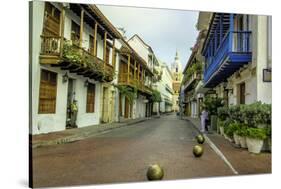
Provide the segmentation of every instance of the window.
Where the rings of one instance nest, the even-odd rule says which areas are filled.
[[[107,45],[106,50],[106,59],[105,61],[108,65],[109,64],[110,50],[110,49]]]
[[[239,86],[239,104],[245,104],[245,83],[241,83]]]
[[[80,35],[80,26],[73,21],[72,20],[71,27],[71,40],[72,40],[74,44],[78,46],[79,45]]]
[[[45,70],[41,70],[40,88],[39,95],[39,113],[43,114],[44,113],[55,113],[56,105],[56,100],[57,82],[57,73],[52,72]]]
[[[93,56],[94,54],[94,37],[91,35],[89,35],[89,51]],[[97,39],[96,42],[96,52],[95,52],[97,55]]]
[[[94,112],[95,108],[95,84],[93,84],[89,83],[88,85],[87,94],[87,98],[86,111],[87,113],[91,113]]]
[[[51,35],[59,36],[60,30],[60,10],[59,10],[50,3],[46,2],[45,5],[44,25],[43,30],[43,34],[46,35]]]

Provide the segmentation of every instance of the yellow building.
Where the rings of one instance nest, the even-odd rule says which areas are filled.
[[[171,66],[171,70],[173,79],[172,85],[174,94],[173,95],[173,103],[172,110],[176,112],[180,111],[179,110],[179,97],[180,87],[183,75],[182,74],[182,64],[181,64],[179,56],[177,50],[176,53],[175,59]]]

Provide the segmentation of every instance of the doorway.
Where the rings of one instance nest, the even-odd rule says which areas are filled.
[[[103,102],[102,117],[102,122],[104,123],[108,123],[109,121],[109,107],[111,104],[110,100],[109,99],[109,91],[108,87],[104,87],[103,90]]]
[[[245,104],[245,83],[244,82],[240,84],[239,85],[239,92],[238,90],[239,95],[238,93],[239,99],[239,104]]]
[[[66,119],[66,129],[75,128],[75,125],[71,124],[71,119],[73,119],[73,114],[71,112],[71,105],[75,99],[75,86],[74,88],[75,80],[70,78],[68,80],[67,98],[67,101],[66,116],[67,114]]]

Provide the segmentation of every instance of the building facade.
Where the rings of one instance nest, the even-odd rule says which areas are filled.
[[[240,104],[250,104],[257,101],[271,104],[272,87],[271,84],[271,47],[272,43],[271,38],[271,17],[264,16],[237,14],[209,13],[207,12],[200,12],[198,17],[197,28],[199,34],[196,43],[192,49],[192,53],[184,70],[184,78],[181,86],[185,93],[182,95],[185,115],[193,117],[199,117],[201,111],[203,99],[208,96],[219,97],[223,99],[226,106]],[[198,62],[203,68],[200,76],[190,67]]]
[[[202,53],[205,59],[204,83],[204,87],[213,89],[216,95],[224,99],[226,105],[245,104],[250,104],[257,101],[271,104],[272,89],[271,80],[271,47],[272,43],[271,38],[271,17],[265,16],[238,14],[233,14],[213,13],[206,38],[203,46]]]
[[[152,104],[151,100],[152,90],[152,79],[154,75],[152,69],[149,65],[147,61],[138,54],[135,46],[135,50],[127,41],[123,40],[122,46],[120,50],[120,57],[118,79],[118,85],[123,86],[128,90],[134,93],[134,98],[130,99],[124,94],[119,93],[119,115],[120,119],[133,119],[146,117],[150,117],[152,114]]]
[[[159,61],[158,72],[161,73],[161,79],[154,84],[154,88],[160,92],[162,101],[159,103],[155,103],[153,107],[153,112],[156,113],[159,111],[161,113],[165,113],[172,112],[173,100],[173,91],[172,87],[173,79],[172,74],[169,68],[166,63]]]
[[[30,132],[34,134],[53,132],[75,127],[82,127],[99,124],[99,123],[116,121],[116,91],[112,85],[117,82],[116,75],[117,69],[115,65],[118,64],[119,56],[115,49],[117,42],[122,37],[119,33],[107,19],[103,15],[96,6],[92,5],[61,3],[54,3],[37,1],[32,3],[31,16],[32,16],[31,73],[32,103],[32,125]],[[77,104],[76,109],[78,109],[75,124],[71,124],[73,117],[71,110],[74,101]]]

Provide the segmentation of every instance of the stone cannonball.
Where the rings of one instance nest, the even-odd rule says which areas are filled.
[[[162,179],[164,176],[164,172],[163,168],[159,167],[161,166],[157,164],[153,164],[155,165],[152,165],[148,168],[147,173],[147,179],[151,181],[156,180],[162,180]]]
[[[202,146],[200,145],[195,145],[193,148],[193,153],[195,157],[201,157],[203,154],[204,150]]]

